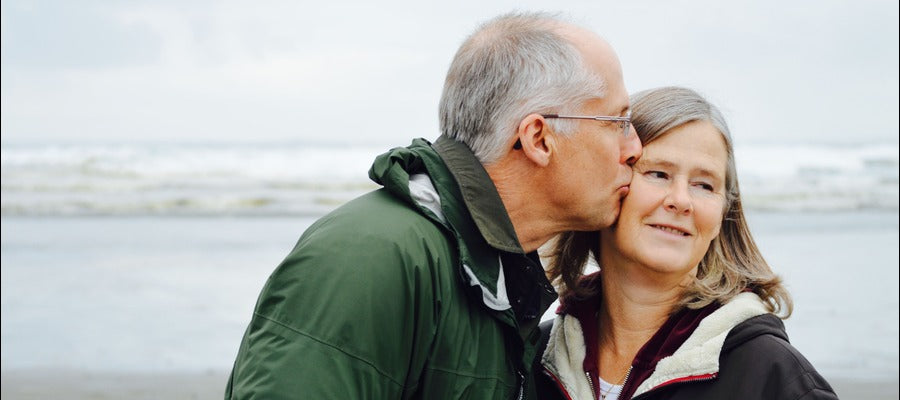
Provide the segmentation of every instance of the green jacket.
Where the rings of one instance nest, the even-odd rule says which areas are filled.
[[[329,399],[492,399],[535,398],[531,370],[540,333],[537,327],[540,317],[556,298],[535,253],[524,254],[503,204],[485,170],[466,146],[442,136],[432,145],[418,138],[407,148],[396,148],[378,157],[369,172],[371,179],[384,186],[345,204],[311,225],[265,284],[239,350],[225,393],[225,399],[271,399],[294,398]]]

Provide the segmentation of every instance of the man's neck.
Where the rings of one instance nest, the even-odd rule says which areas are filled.
[[[552,218],[554,213],[548,209],[549,205],[547,200],[543,198],[539,190],[534,190],[531,185],[539,180],[522,173],[523,169],[517,170],[509,164],[499,163],[485,167],[495,186],[505,207],[523,250],[527,253],[535,250],[561,232],[558,222]]]

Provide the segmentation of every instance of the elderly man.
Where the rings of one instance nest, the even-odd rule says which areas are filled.
[[[596,230],[614,223],[631,179],[631,164],[640,156],[641,146],[630,125],[629,101],[617,56],[608,44],[591,32],[544,14],[509,14],[485,23],[462,44],[449,69],[440,106],[441,135],[433,144],[421,139],[377,157],[368,175],[384,187],[353,200],[313,223],[267,281],[242,341],[226,391],[225,398],[397,399],[402,398],[502,399],[535,397],[530,370],[540,333],[537,328],[541,315],[557,297],[537,257],[536,249],[563,230]]]

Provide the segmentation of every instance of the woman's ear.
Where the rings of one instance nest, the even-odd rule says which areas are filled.
[[[543,168],[549,164],[551,155],[556,146],[555,139],[555,135],[551,132],[545,119],[540,114],[530,114],[523,119],[518,126],[516,134],[517,140],[514,145],[515,150],[522,151],[526,158]]]

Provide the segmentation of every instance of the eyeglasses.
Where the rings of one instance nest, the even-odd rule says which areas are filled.
[[[631,111],[630,109],[624,117],[608,116],[576,116],[570,115],[548,114],[542,114],[541,116],[548,119],[583,119],[601,121],[610,121],[617,122],[622,131],[623,135],[627,137],[630,131],[629,127],[631,123]]]

